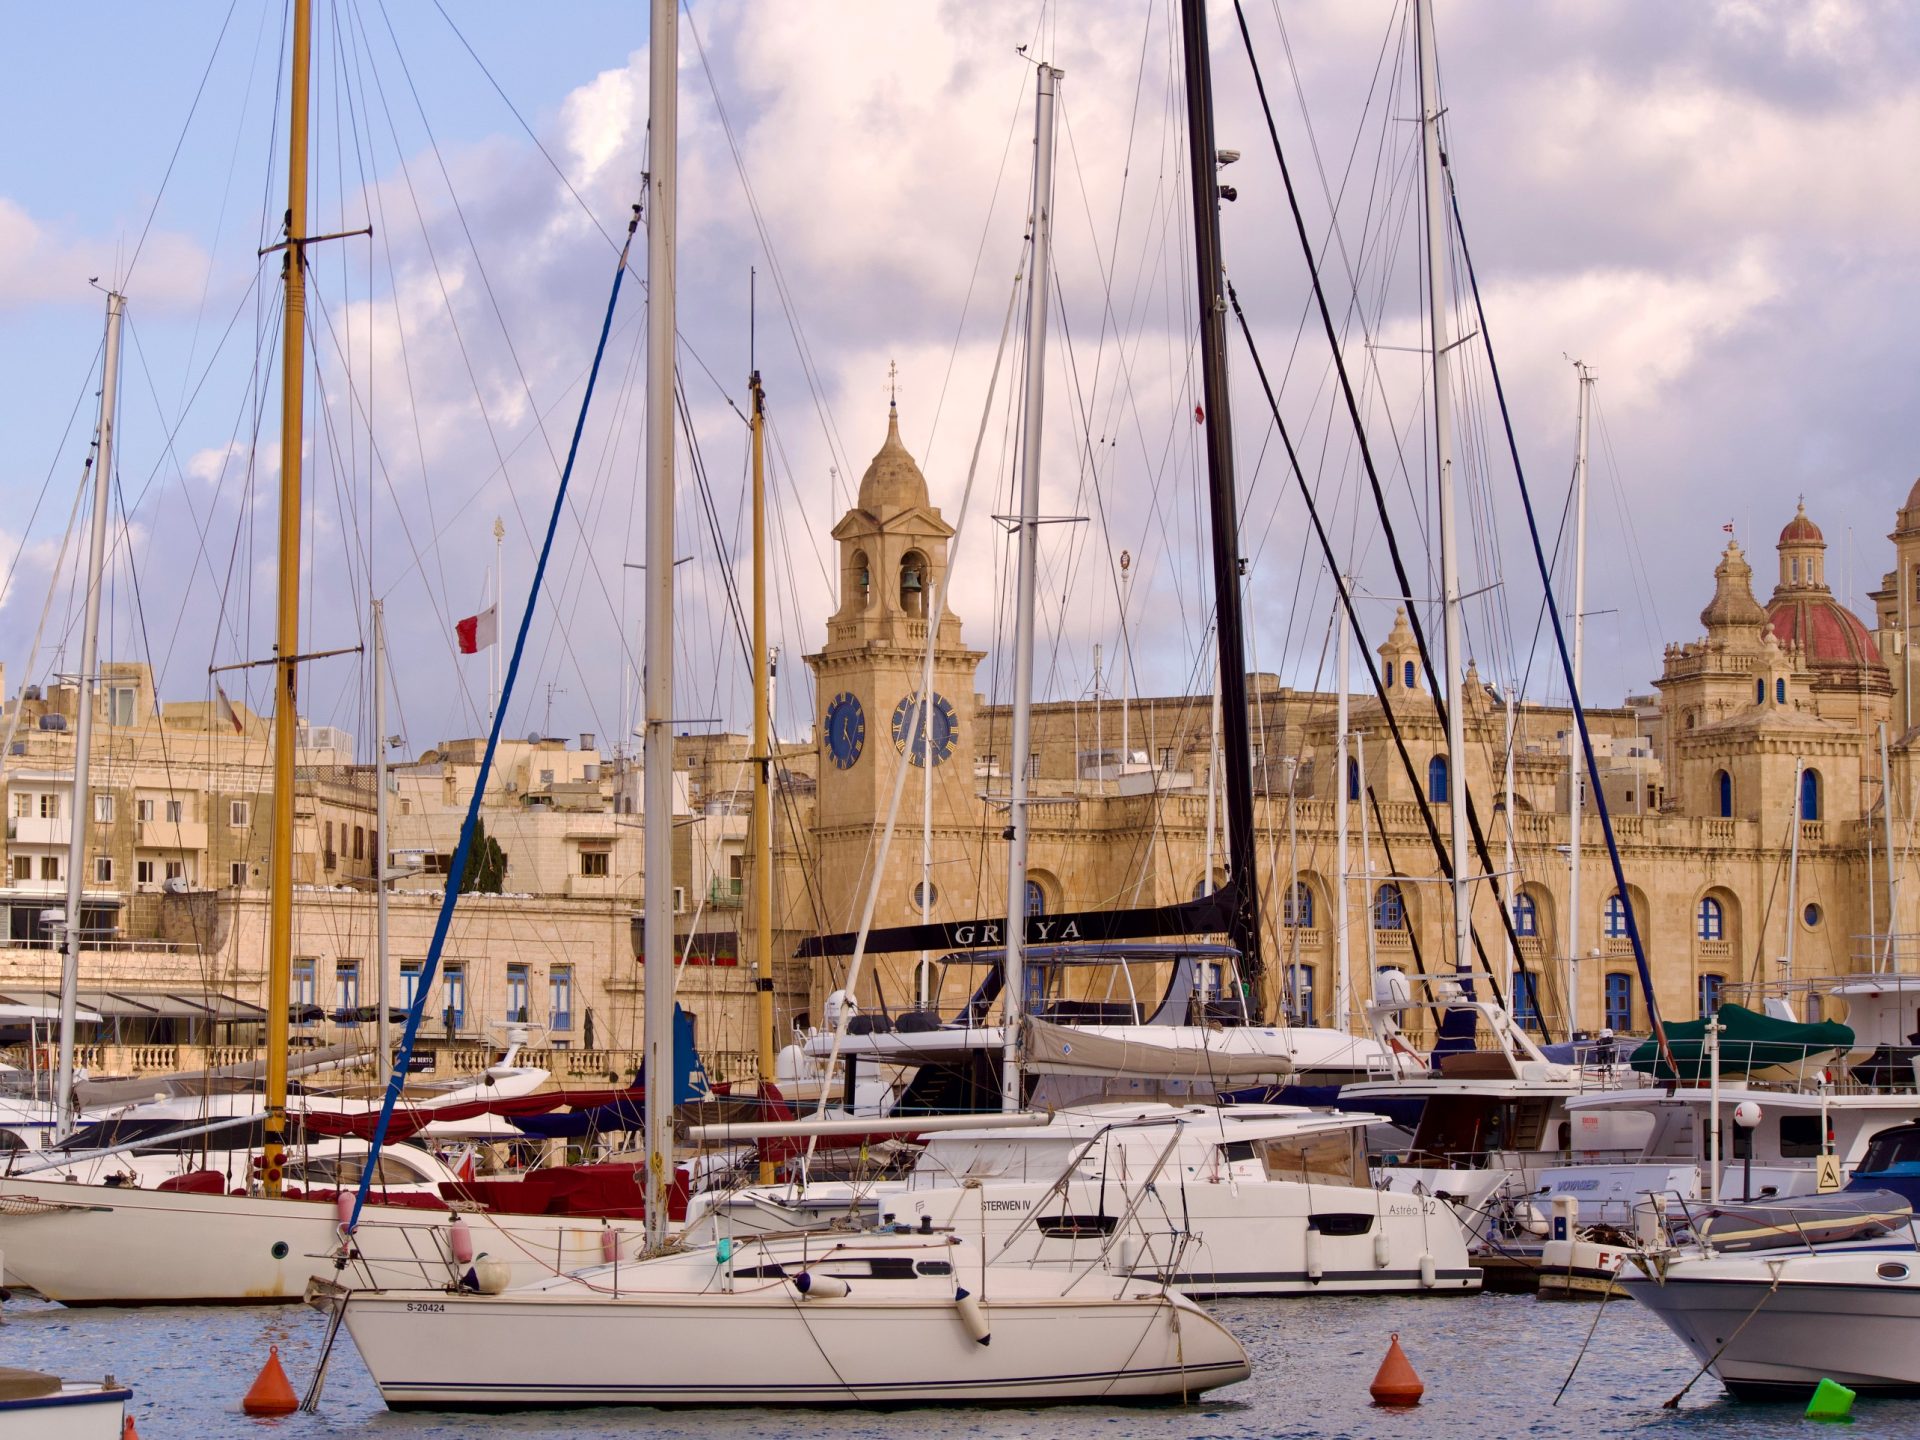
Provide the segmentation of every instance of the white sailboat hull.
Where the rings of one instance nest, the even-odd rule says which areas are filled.
[[[872,1294],[886,1283],[873,1281],[841,1299],[804,1301],[784,1282],[766,1296],[656,1295],[639,1298],[540,1296],[449,1296],[433,1292],[354,1294],[346,1303],[345,1323],[389,1408],[522,1408],[585,1405],[808,1405],[1184,1398],[1249,1375],[1244,1350],[1217,1322],[1186,1300],[1149,1293],[1132,1300],[988,1297],[991,1344],[976,1344],[952,1300],[892,1300]]]
[[[48,1299],[71,1305],[296,1302],[302,1299],[310,1277],[334,1278],[338,1225],[334,1202],[178,1193],[22,1179],[0,1180],[0,1240],[9,1276]],[[605,1259],[603,1229],[616,1231],[623,1259],[642,1249],[642,1224],[637,1221],[474,1213],[466,1215],[475,1251],[507,1265],[510,1284],[523,1285]],[[369,1204],[363,1213],[355,1241],[366,1271],[380,1284],[413,1287],[449,1283],[451,1212]]]
[[[69,1383],[56,1393],[24,1399],[0,1399],[0,1440],[121,1440],[130,1390],[123,1387],[110,1387],[97,1383]]]

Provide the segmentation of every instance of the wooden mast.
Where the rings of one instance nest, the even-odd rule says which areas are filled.
[[[301,473],[304,384],[304,246],[307,241],[307,160],[311,23],[310,0],[294,0],[290,97],[288,200],[285,222],[282,405],[281,415],[276,696],[273,717],[273,803],[270,866],[269,966],[266,1017],[266,1101],[262,1184],[268,1197],[279,1196],[285,1139],[288,1068],[288,1017],[291,976],[295,744],[297,724],[298,603],[301,566]]]

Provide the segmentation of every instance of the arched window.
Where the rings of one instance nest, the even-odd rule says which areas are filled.
[[[1720,901],[1713,897],[1702,897],[1697,912],[1697,934],[1699,939],[1705,941],[1719,941],[1724,939],[1724,910]]]
[[[1409,660],[1404,663],[1403,680],[1405,688],[1410,689],[1417,688],[1415,665],[1413,661]]]
[[[930,959],[921,959],[915,967],[915,996],[916,1008],[922,1010],[931,1009],[938,990],[935,963]]]
[[[1314,900],[1310,888],[1303,881],[1296,881],[1287,891],[1283,904],[1283,924],[1290,927],[1312,928],[1314,922]]]
[[[1384,684],[1385,688],[1389,689],[1393,688],[1395,681],[1395,673],[1394,666],[1389,662],[1384,668]]]
[[[1610,973],[1604,979],[1604,1025],[1619,1033],[1631,1029],[1633,1009],[1632,1002],[1632,977],[1624,973]]]
[[[1775,703],[1779,705],[1785,705],[1787,700],[1787,686],[1784,678],[1775,678]]]
[[[1029,878],[1026,883],[1026,912],[1029,917],[1047,915],[1047,901],[1045,891],[1039,881]]]
[[[1389,882],[1378,887],[1375,893],[1373,907],[1374,929],[1379,930],[1399,930],[1405,928],[1405,907],[1401,891],[1397,884]]]
[[[1729,772],[1722,770],[1717,773],[1716,782],[1718,813],[1721,818],[1733,818],[1733,789],[1732,780]]]
[[[1523,937],[1534,937],[1538,935],[1537,922],[1537,908],[1535,900],[1524,891],[1515,896],[1512,909],[1512,917],[1516,935]]]
[[[929,579],[926,559],[918,550],[910,551],[902,558],[900,572],[899,603],[903,614],[914,617],[924,616],[926,588]]]
[[[850,557],[847,579],[848,590],[847,603],[864,609],[869,602],[870,592],[870,570],[868,557],[864,551],[855,550]]]
[[[1617,891],[1607,898],[1604,908],[1604,934],[1609,939],[1626,938],[1628,934],[1628,927],[1626,903]]]
[[[1444,755],[1434,755],[1430,761],[1427,774],[1428,799],[1430,803],[1444,804],[1449,801],[1450,795],[1448,761]]]
[[[1764,679],[1757,679],[1755,683],[1756,685],[1756,704],[1765,704],[1765,683]]]
[[[1357,758],[1349,755],[1347,763],[1347,800],[1356,802],[1361,799],[1360,773]]]
[[[1792,582],[1797,584],[1801,578],[1801,560],[1797,557],[1791,560],[1791,576]]]
[[[1703,973],[1698,978],[1698,996],[1699,1014],[1702,1019],[1710,1018],[1720,1007],[1724,977],[1716,973]]]
[[[1805,821],[1817,821],[1821,819],[1820,773],[1812,769],[1804,769],[1801,774],[1800,793],[1800,820]]]

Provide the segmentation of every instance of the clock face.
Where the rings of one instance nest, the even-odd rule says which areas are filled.
[[[850,692],[841,692],[833,697],[826,710],[824,724],[825,739],[832,762],[837,769],[848,769],[856,763],[863,752],[866,734],[864,710],[858,698]]]
[[[896,749],[908,754],[914,766],[925,766],[930,745],[933,763],[937,766],[950,757],[957,737],[957,714],[951,702],[937,692],[933,694],[926,718],[925,735],[921,734],[921,700],[917,692],[904,697],[897,705],[892,717],[891,732]]]

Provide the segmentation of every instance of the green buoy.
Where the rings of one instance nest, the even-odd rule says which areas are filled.
[[[1805,1413],[1805,1418],[1826,1421],[1845,1421],[1850,1419],[1856,1392],[1828,1378],[1822,1378],[1811,1397]]]

